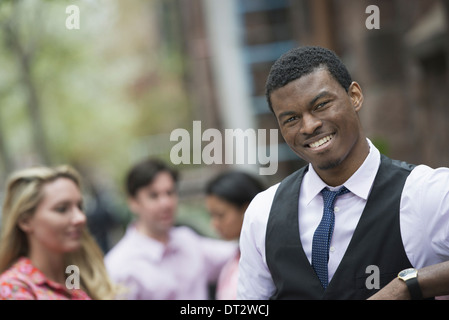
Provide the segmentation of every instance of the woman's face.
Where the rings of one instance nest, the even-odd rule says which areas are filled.
[[[228,240],[234,240],[239,238],[246,206],[241,208],[214,195],[209,195],[206,199],[206,204],[207,208],[211,215],[211,222],[213,227],[220,235],[223,239]]]
[[[82,232],[86,224],[86,217],[83,211],[83,202],[81,193],[78,187],[71,179],[65,178],[60,178],[48,183],[43,186],[43,198],[32,216],[19,223],[21,228],[27,235],[30,246],[30,250],[44,250],[59,253],[65,253],[74,251],[80,248],[81,244]]]

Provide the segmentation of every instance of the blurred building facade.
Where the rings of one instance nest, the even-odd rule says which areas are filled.
[[[432,166],[449,166],[449,150],[444,147],[449,139],[449,129],[447,125],[449,118],[449,75],[448,71],[449,53],[449,0],[226,0],[171,0],[172,6],[178,8],[184,51],[187,57],[185,83],[193,97],[195,118],[202,121],[204,128],[230,129],[237,128],[279,128],[265,101],[264,88],[267,75],[272,64],[280,55],[289,49],[301,45],[320,45],[334,50],[346,64],[354,79],[361,84],[365,97],[364,107],[361,113],[361,119],[369,138],[387,155],[414,163],[425,163]],[[268,177],[269,184],[276,182],[304,164],[284,143],[279,133],[279,169],[275,175]],[[368,29],[365,23],[370,15],[366,10],[369,5],[376,5],[379,9],[379,29]]]

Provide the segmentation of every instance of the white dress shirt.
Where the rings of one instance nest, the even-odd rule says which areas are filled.
[[[414,168],[406,180],[401,197],[400,210],[400,229],[405,251],[412,265],[418,268],[449,260],[449,168],[433,169],[423,164]],[[241,257],[239,267],[238,299],[268,299],[274,294],[275,287],[266,262],[265,241],[266,229],[272,202],[279,183],[256,196],[249,206],[245,214],[240,240]],[[361,167],[343,184],[350,192],[338,197],[334,205],[335,223],[330,249],[328,272],[330,281],[345,253],[365,206],[380,164],[380,153],[368,138],[370,152]],[[304,251],[310,263],[313,235],[322,217],[323,209],[323,202],[320,191],[327,186],[309,163],[309,170],[304,176],[300,191],[298,213],[300,237]],[[332,191],[340,187],[329,187]]]

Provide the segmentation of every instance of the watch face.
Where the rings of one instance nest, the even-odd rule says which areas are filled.
[[[402,270],[398,275],[398,277],[404,280],[404,281],[417,276],[417,270],[413,268],[409,268],[409,269]]]

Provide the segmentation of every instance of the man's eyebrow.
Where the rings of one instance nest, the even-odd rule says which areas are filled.
[[[317,101],[322,98],[327,96],[331,96],[332,94],[331,92],[327,91],[322,91],[317,95],[309,102],[309,106],[313,106],[316,102]],[[293,111],[285,111],[281,113],[280,113],[278,117],[280,119],[283,117],[287,116],[291,116],[297,114]]]
[[[312,99],[309,103],[309,105],[311,105],[315,104],[317,100],[326,96],[331,95],[331,93],[327,91],[324,91],[320,93]]]
[[[294,115],[296,113],[293,111],[283,111],[285,112],[280,113],[278,117],[280,120],[282,117]]]

